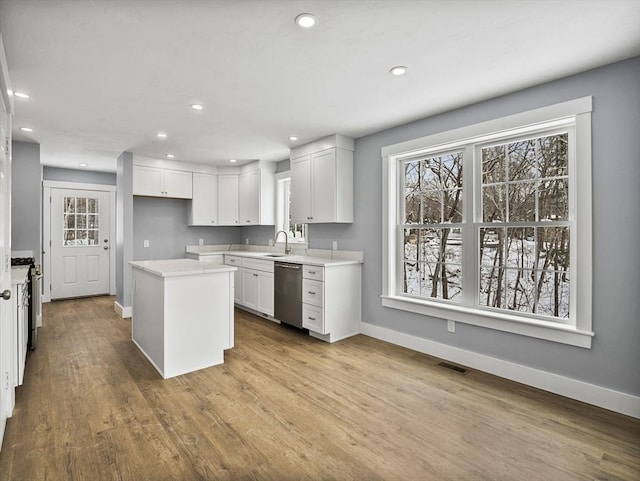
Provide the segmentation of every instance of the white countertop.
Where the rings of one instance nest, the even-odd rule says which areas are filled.
[[[11,283],[14,285],[20,284],[26,282],[30,266],[11,266]]]
[[[242,257],[260,258],[266,260],[303,264],[325,267],[345,265],[360,264],[364,263],[360,259],[340,258],[335,258],[320,256],[311,256],[295,254],[287,255],[276,253],[260,251],[232,250],[210,250],[205,246],[187,246],[186,252],[193,255],[197,255],[201,262],[206,260],[207,256],[218,255],[230,255]]]
[[[189,259],[170,259],[168,260],[134,261],[129,262],[132,267],[142,270],[161,277],[188,276],[214,273],[221,272],[229,272],[237,270],[236,267],[224,265],[223,264]]]

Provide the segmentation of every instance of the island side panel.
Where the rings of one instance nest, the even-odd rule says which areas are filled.
[[[132,340],[146,356],[162,376],[165,370],[164,347],[164,283],[162,278],[148,273],[134,267],[133,272],[133,298],[132,323]]]
[[[220,272],[190,276],[178,276],[165,278],[165,378],[172,377],[219,364],[224,362],[223,354],[225,349],[229,348],[230,330],[234,328],[230,323],[229,300],[233,293],[230,289],[230,272]]]

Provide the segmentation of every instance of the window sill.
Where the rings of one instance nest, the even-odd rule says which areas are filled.
[[[594,332],[582,331],[570,326],[529,319],[509,314],[504,314],[469,308],[456,305],[449,305],[398,296],[388,296],[382,295],[382,306],[448,320],[517,334],[590,349]]]

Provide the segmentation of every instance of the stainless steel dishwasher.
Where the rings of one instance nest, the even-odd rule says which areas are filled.
[[[302,265],[290,263],[275,261],[274,266],[274,317],[282,322],[302,329]]]

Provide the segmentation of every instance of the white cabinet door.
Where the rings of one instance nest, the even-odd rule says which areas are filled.
[[[238,203],[239,181],[237,174],[224,174],[218,176],[218,221],[219,225],[238,225]]]
[[[154,167],[135,165],[133,167],[133,195],[164,197],[181,198],[190,199],[192,196],[192,172],[165,169]]]
[[[258,310],[258,294],[259,278],[260,274],[259,271],[255,271],[250,269],[242,269],[243,295],[243,306]]]
[[[336,150],[332,149],[311,155],[311,222],[331,222],[336,220],[336,188],[337,184],[336,173]]]
[[[165,196],[173,198],[183,198],[188,199],[192,198],[192,172],[172,170],[163,170],[164,194]]]
[[[311,207],[311,155],[305,155],[291,160],[291,205],[290,209],[292,221],[296,223],[308,223],[312,220]]]
[[[224,264],[233,266],[238,268],[238,270],[234,272],[234,302],[242,305],[243,293],[243,288],[242,263],[242,258],[236,256],[224,255]]]
[[[259,215],[260,209],[260,172],[256,170],[251,172],[241,174],[239,177],[239,221],[240,225],[256,225],[260,223]]]
[[[133,195],[154,196],[163,196],[163,185],[162,170],[158,168],[133,165]]]
[[[260,272],[258,278],[258,303],[257,310],[263,313],[273,316],[274,314],[274,273]]]
[[[189,225],[217,225],[217,203],[218,199],[217,188],[217,176],[212,174],[193,173],[193,197],[191,205]]]

